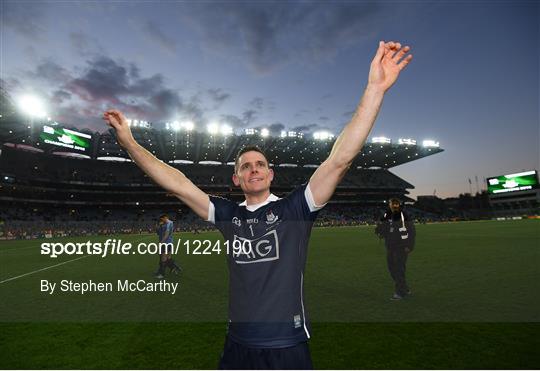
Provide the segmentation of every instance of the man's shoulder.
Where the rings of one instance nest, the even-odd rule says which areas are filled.
[[[282,198],[277,201],[283,202],[281,203],[294,202],[292,203],[301,201],[300,202],[305,200],[305,195],[307,184],[307,183],[303,184],[295,187],[293,190],[288,193]]]
[[[239,207],[238,206],[240,205],[238,203],[222,196],[208,194],[209,198],[212,203],[216,206]]]
[[[220,221],[224,221],[229,219],[235,215],[238,211],[239,207],[238,203],[226,198],[219,196],[209,195],[210,202],[209,209],[209,217],[214,223]]]

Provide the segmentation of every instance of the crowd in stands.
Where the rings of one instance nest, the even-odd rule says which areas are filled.
[[[166,192],[156,186],[132,163],[70,158],[4,148],[0,157],[0,239],[23,239],[66,236],[107,235],[123,233],[154,233],[159,215],[166,213],[174,220],[176,232],[214,230],[213,225],[202,220],[175,198],[167,197]],[[410,185],[387,170],[381,169],[351,169],[338,188],[335,198],[320,213],[315,225],[322,227],[372,225],[378,221],[384,210],[382,200],[405,194]],[[459,198],[452,204],[445,201],[428,199],[406,207],[408,212],[416,222],[427,222],[486,217],[485,197],[477,200]],[[233,167],[229,165],[202,165],[174,164],[193,181],[207,192],[237,199],[242,196],[238,190],[233,190],[231,179]],[[276,168],[272,191],[281,196],[300,184],[307,182],[315,168],[289,167],[280,167]],[[472,212],[470,205],[476,205],[476,211]]]
[[[197,231],[213,229],[212,225],[203,221],[187,209],[171,210],[144,210],[136,208],[131,209],[107,209],[91,207],[79,209],[74,209],[58,207],[45,207],[23,208],[11,204],[11,207],[0,211],[0,239],[5,238],[27,239],[34,238],[97,235],[108,235],[126,233],[155,233],[159,216],[166,212],[175,223],[176,232],[189,231]]]
[[[195,232],[215,230],[212,224],[204,221],[184,206],[176,209],[142,209],[137,207],[127,208],[110,208],[96,207],[72,208],[55,206],[51,207],[44,206],[26,207],[12,204],[0,211],[0,239],[27,239],[51,237],[103,235],[142,233],[155,233],[159,216],[165,213],[175,222],[175,232]],[[327,227],[373,225],[377,223],[384,211],[384,207],[330,203],[320,213],[315,223],[315,227]],[[419,223],[430,221],[441,221],[445,219],[434,214],[423,212],[412,207],[406,207],[409,214]]]
[[[175,231],[180,232],[190,232],[210,230],[214,230],[214,226],[195,215],[191,210],[184,208],[173,210],[162,209],[146,210],[134,208],[130,210],[126,209],[104,209],[100,208],[74,209],[56,207],[24,208],[13,206],[0,212],[0,238],[15,238],[19,239],[68,236],[103,235],[126,233],[154,233],[159,216],[164,213],[168,214],[175,223]],[[337,226],[374,224],[380,216],[382,210],[374,207],[352,207],[348,205],[335,205],[331,204],[324,208],[317,219],[316,226]]]

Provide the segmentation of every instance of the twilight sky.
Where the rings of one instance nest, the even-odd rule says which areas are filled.
[[[100,118],[104,109],[114,107],[124,110],[129,117],[158,122],[189,119],[202,129],[210,121],[226,122],[238,130],[249,127],[301,130],[307,133],[322,129],[338,134],[352,114],[366,84],[369,65],[379,40],[400,41],[412,47],[413,60],[387,95],[371,136],[438,140],[445,152],[390,170],[416,186],[411,195],[434,194],[446,197],[469,191],[468,178],[472,179],[474,192],[476,175],[482,188],[486,177],[540,168],[539,101],[539,37],[540,11],[538,1],[412,1],[408,2],[320,1],[125,1],[15,1],[1,0],[0,76],[3,86],[14,98],[31,92],[45,101],[50,115],[61,123],[101,131],[106,129]]]

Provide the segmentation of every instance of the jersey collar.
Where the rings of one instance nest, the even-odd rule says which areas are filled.
[[[279,200],[279,198],[275,195],[271,193],[265,201],[261,203],[251,205],[247,205],[247,199],[238,206],[245,206],[247,210],[251,212],[255,211],[259,208],[271,202]]]

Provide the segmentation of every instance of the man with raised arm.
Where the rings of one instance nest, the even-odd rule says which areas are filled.
[[[219,369],[311,369],[312,365],[307,342],[311,335],[303,294],[304,273],[311,228],[319,210],[329,201],[339,183],[364,144],[377,116],[385,93],[396,81],[400,72],[411,61],[410,48],[395,42],[381,42],[371,64],[367,87],[354,115],[336,140],[329,156],[316,170],[307,184],[301,185],[284,198],[278,198],[269,191],[274,174],[263,151],[254,146],[243,147],[237,155],[232,179],[236,186],[240,186],[245,196],[245,201],[239,204],[223,198],[207,195],[178,170],[160,161],[134,140],[126,119],[121,112],[114,110],[105,111],[104,120],[115,129],[119,144],[127,151],[135,163],[160,186],[177,197],[202,218],[215,224],[231,247],[227,256],[229,271],[229,290],[228,331],[219,365]]]

